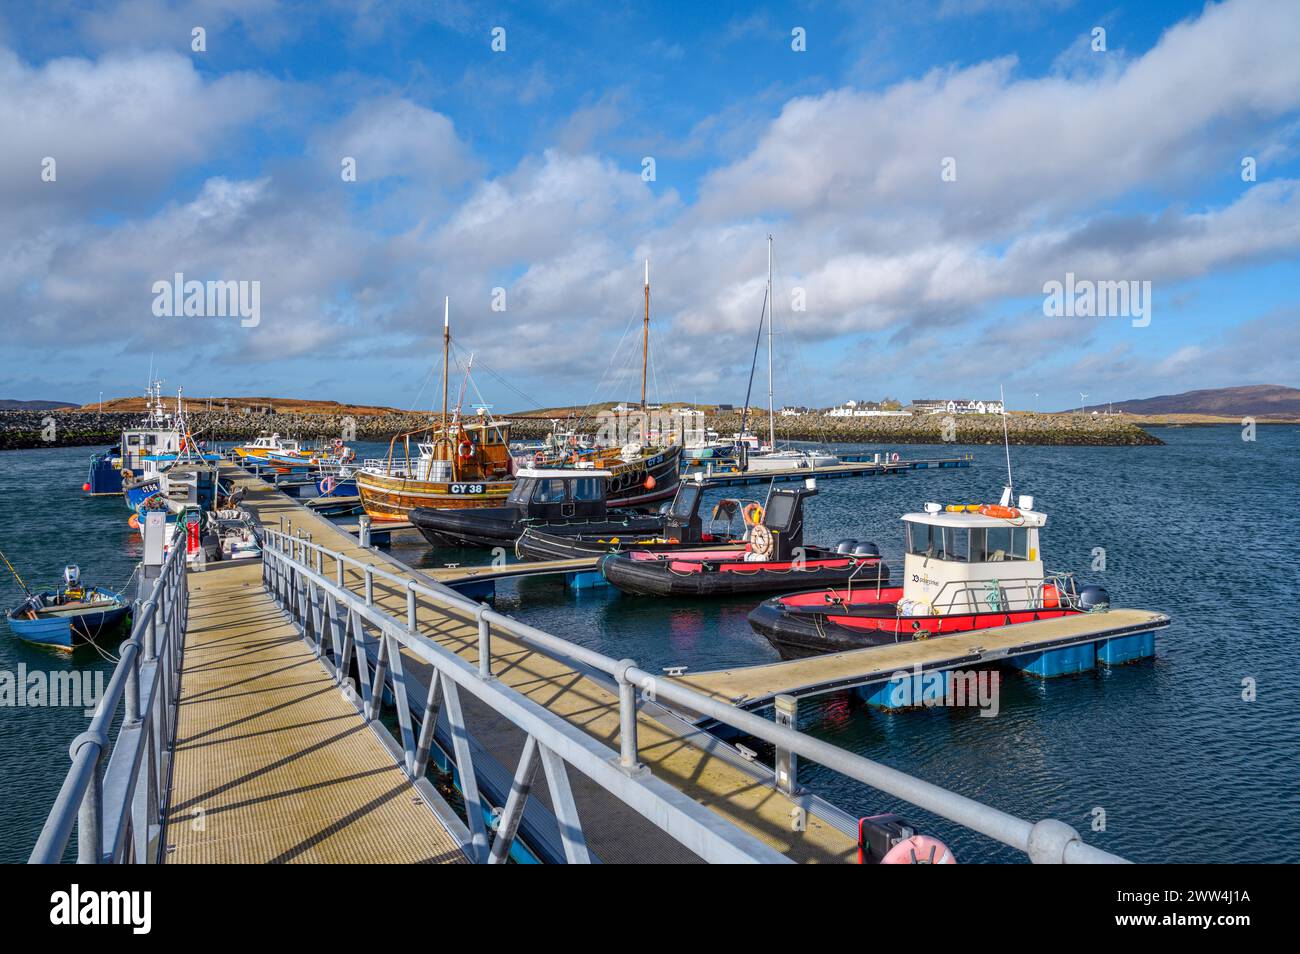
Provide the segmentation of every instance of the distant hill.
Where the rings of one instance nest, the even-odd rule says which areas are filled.
[[[37,411],[78,407],[74,403],[66,402],[35,400],[24,401],[8,399],[0,399],[0,410],[14,410]]]
[[[1143,416],[1188,414],[1232,418],[1242,417],[1300,419],[1300,389],[1275,385],[1254,385],[1239,387],[1195,390],[1173,395],[1166,395],[1113,403],[1114,410]]]
[[[210,404],[214,411],[228,410],[234,412],[246,407],[256,412],[271,410],[277,413],[370,416],[407,413],[403,410],[389,407],[343,404],[333,401],[261,397],[200,397],[184,396],[184,403],[190,412],[206,411]],[[102,410],[106,413],[142,413],[145,409],[145,397],[132,397],[104,400]],[[94,402],[76,409],[86,412],[101,411],[101,402]],[[163,399],[168,406],[173,406],[175,395]],[[76,408],[76,405],[58,405],[59,407]]]

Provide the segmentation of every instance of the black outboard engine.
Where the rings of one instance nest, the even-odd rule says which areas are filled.
[[[1089,611],[1105,609],[1109,607],[1110,601],[1109,594],[1105,588],[1096,584],[1087,584],[1080,589],[1078,595],[1079,608],[1086,612]]]
[[[836,554],[843,555],[847,555],[851,554],[857,545],[857,541],[852,538],[843,538],[835,542],[832,548]]]
[[[878,558],[881,554],[878,546],[871,542],[860,542],[855,545],[851,552],[853,556],[861,557]]]

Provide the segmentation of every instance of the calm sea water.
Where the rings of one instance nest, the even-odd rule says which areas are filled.
[[[1300,689],[1290,670],[1300,659],[1290,642],[1300,617],[1294,595],[1300,551],[1300,512],[1295,508],[1300,427],[1266,427],[1248,444],[1235,428],[1159,429],[1168,446],[1152,448],[1012,448],[1017,492],[1033,494],[1050,519],[1042,543],[1048,565],[1105,584],[1116,604],[1166,611],[1175,623],[1158,635],[1155,660],[1049,681],[1003,672],[998,716],[983,719],[973,710],[930,710],[886,713],[866,708],[845,692],[802,703],[800,727],[861,754],[1031,819],[1056,816],[1083,831],[1090,842],[1139,861],[1282,861],[1300,833]],[[776,653],[745,621],[754,600],[698,602],[635,598],[607,588],[573,592],[552,581],[534,579],[500,587],[497,608],[565,637],[651,669],[678,664],[696,670],[776,660]],[[30,582],[56,580],[65,561],[79,562],[87,581],[122,583],[140,555],[120,498],[86,499],[79,493],[90,448],[0,453],[0,545]],[[975,468],[825,482],[809,508],[811,541],[831,541],[844,535],[876,541],[895,566],[901,555],[899,515],[928,501],[979,502],[996,498],[1006,477],[1002,448],[958,448],[976,454]],[[67,768],[67,744],[87,723],[79,709],[0,709],[0,861],[24,860]],[[1016,853],[806,763],[800,781],[854,814],[899,810],[951,844],[961,859],[1018,860]],[[5,636],[0,639],[0,670],[109,666],[91,652],[68,661]],[[481,551],[438,551],[411,542],[394,547],[393,554],[416,567],[484,561]],[[900,447],[903,456],[941,456],[954,447]],[[4,578],[0,590],[5,606],[18,602],[18,585]],[[1090,570],[1095,546],[1106,549],[1106,571]],[[733,488],[710,496],[751,496],[758,488]],[[1241,698],[1247,678],[1258,687],[1255,702]],[[1106,830],[1092,831],[1101,810]]]

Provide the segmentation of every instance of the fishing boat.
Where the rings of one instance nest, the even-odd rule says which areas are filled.
[[[175,427],[173,417],[166,407],[161,394],[162,380],[154,380],[147,386],[145,397],[145,416],[140,425],[123,430],[117,445],[92,456],[87,478],[83,485],[82,491],[92,496],[116,495],[122,492],[124,483],[144,475],[146,468],[145,457],[173,454],[179,449],[180,436]]]
[[[794,590],[817,586],[844,585],[851,580],[879,582],[889,578],[875,545],[865,544],[846,550],[803,545],[804,501],[817,493],[815,479],[809,478],[802,487],[771,487],[764,507],[754,503],[743,508],[749,536],[743,552],[726,549],[662,552],[639,550],[611,553],[601,559],[599,566],[607,582],[633,595],[712,596]]]
[[[777,597],[764,602],[748,617],[754,630],[767,638],[785,658],[884,645],[1089,612],[1109,605],[1108,591],[1096,584],[1078,586],[1070,574],[1045,572],[1039,536],[1048,519],[1045,513],[1035,510],[1032,496],[1021,496],[1013,507],[1009,487],[998,504],[925,505],[923,511],[902,515],[906,542],[902,586],[852,584]]]
[[[131,611],[131,605],[122,595],[102,587],[83,585],[80,580],[80,569],[75,565],[65,566],[63,586],[53,591],[31,592],[24,585],[25,599],[6,613],[6,620],[14,635],[25,641],[70,652],[80,646],[93,644],[101,646],[121,633],[122,625]]]
[[[583,522],[525,521],[515,544],[516,554],[526,560],[554,560],[599,557],[612,552],[631,550],[662,552],[704,547],[725,548],[740,552],[744,545],[735,532],[735,519],[741,507],[738,500],[723,500],[715,507],[707,530],[699,513],[703,492],[703,484],[696,479],[680,482],[675,498],[661,516],[637,518],[649,525],[646,530],[630,521],[625,525],[612,527],[588,525]],[[722,516],[727,517],[725,525],[718,526]]]
[[[457,409],[449,413],[449,379],[450,341],[449,298],[444,303],[443,350],[443,404],[440,424],[432,429],[398,434],[390,441],[386,458],[366,459],[354,477],[363,508],[373,521],[407,521],[417,507],[454,509],[491,506],[503,503],[511,491],[513,462],[510,454],[509,423],[489,419],[466,424]],[[411,454],[412,437],[416,437],[416,455]]]
[[[277,433],[262,432],[251,442],[236,446],[232,449],[236,457],[243,459],[269,459],[275,457],[298,463],[308,463],[317,458],[325,455],[321,452],[304,450],[299,441],[282,437]]]
[[[127,508],[134,513],[138,512],[166,490],[168,482],[166,475],[175,465],[200,463],[214,467],[220,461],[220,455],[206,452],[206,442],[196,438],[189,428],[183,401],[183,390],[178,389],[175,412],[155,419],[165,421],[166,429],[145,430],[135,434],[128,432],[124,435],[123,446],[133,449],[126,459],[132,465],[122,469],[122,492]],[[162,406],[159,396],[155,408]]]

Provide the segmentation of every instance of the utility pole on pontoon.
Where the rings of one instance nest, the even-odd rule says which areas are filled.
[[[772,287],[772,234],[767,235],[768,253],[768,274],[767,283],[768,345],[769,382],[768,389],[769,431],[769,446],[775,451],[774,401],[773,394],[773,310]]]
[[[648,357],[648,342],[650,315],[650,287],[648,273],[648,258],[645,263],[644,298],[643,343],[643,366],[641,396],[641,409],[643,413],[647,410],[646,398]]]

